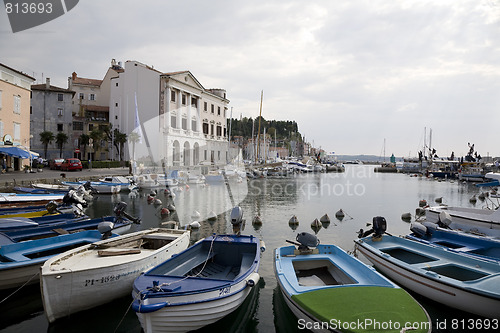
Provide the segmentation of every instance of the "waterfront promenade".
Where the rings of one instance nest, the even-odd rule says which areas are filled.
[[[62,181],[91,180],[97,180],[105,176],[118,175],[128,175],[129,171],[128,167],[122,167],[118,168],[101,168],[85,169],[82,171],[71,171],[51,170],[45,167],[42,172],[35,172],[27,173],[23,171],[12,171],[5,173],[0,173],[0,191],[3,192],[10,191],[16,186],[29,187],[31,183],[38,182],[52,184],[56,184]]]

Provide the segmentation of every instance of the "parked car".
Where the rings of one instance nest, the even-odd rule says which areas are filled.
[[[49,168],[53,170],[59,170],[61,169],[61,165],[64,161],[64,159],[51,159],[49,162]]]
[[[61,165],[61,169],[62,171],[66,171],[77,170],[82,171],[82,164],[80,160],[76,158],[67,158],[69,159],[65,159],[63,163]]]

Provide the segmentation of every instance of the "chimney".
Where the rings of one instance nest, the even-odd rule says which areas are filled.
[[[50,78],[46,78],[46,89],[50,89]]]
[[[72,74],[72,80],[75,80],[77,78],[77,74],[78,73],[74,72]]]

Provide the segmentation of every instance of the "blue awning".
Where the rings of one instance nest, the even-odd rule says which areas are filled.
[[[0,148],[0,153],[19,158],[27,159],[31,159],[35,158],[39,156],[39,154],[35,152],[25,150],[21,148],[14,146],[9,147],[5,146],[1,147]]]

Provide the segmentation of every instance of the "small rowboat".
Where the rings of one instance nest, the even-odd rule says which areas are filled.
[[[251,290],[259,281],[260,243],[258,239],[252,236],[220,235],[214,235],[200,241],[186,250],[146,272],[135,280],[133,293],[134,299],[132,307],[137,314],[142,327],[145,332],[185,332],[195,330],[217,321],[240,306],[249,294]]]
[[[59,318],[106,303],[130,293],[135,279],[144,271],[164,261],[172,256],[186,249],[189,245],[190,231],[158,228],[141,231],[105,240],[74,249],[51,258],[41,267],[41,286],[44,309],[50,323]]]
[[[317,332],[368,332],[399,332],[408,327],[409,323],[421,323],[410,332],[430,332],[432,326],[429,316],[419,303],[404,290],[387,279],[373,269],[333,244],[321,245],[314,235],[302,232],[297,235],[298,247],[286,246],[275,249],[274,256],[274,268],[280,289],[288,306],[303,325]],[[377,325],[387,325],[390,320],[392,329],[385,326],[379,329]]]

